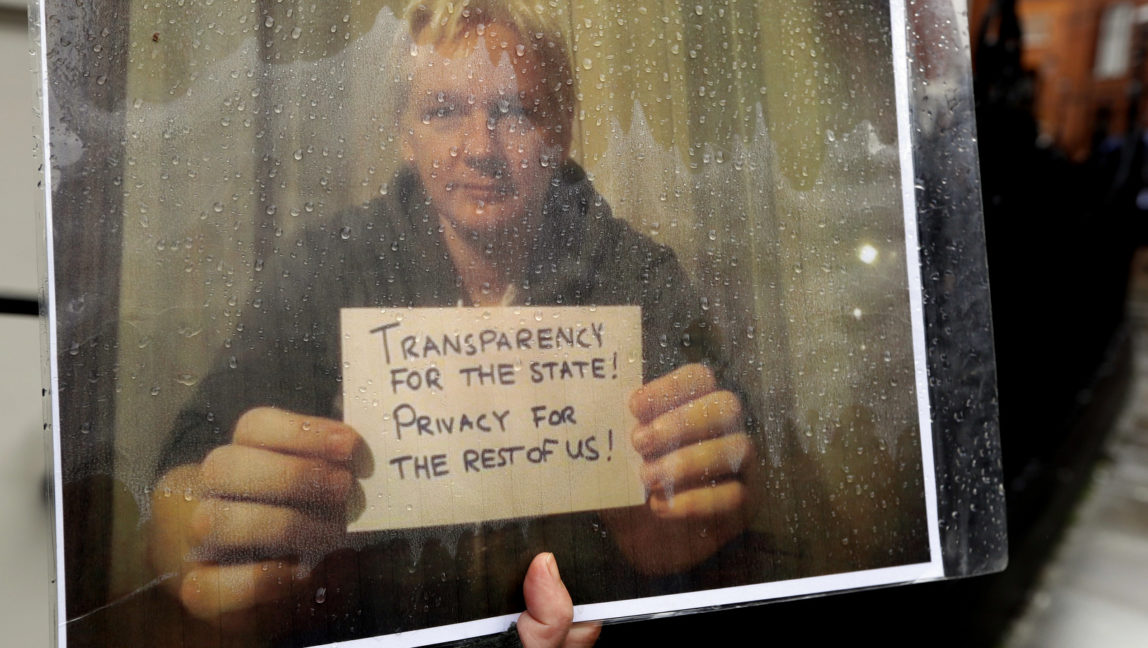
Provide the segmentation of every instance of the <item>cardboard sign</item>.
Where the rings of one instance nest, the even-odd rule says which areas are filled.
[[[361,482],[364,493],[361,512],[349,525],[353,532],[456,524],[637,505],[646,501],[638,470],[641,460],[628,439],[636,421],[626,405],[629,394],[641,385],[640,308],[633,306],[618,307],[392,308],[346,308],[341,311],[344,400],[344,419],[366,439],[374,466]]]

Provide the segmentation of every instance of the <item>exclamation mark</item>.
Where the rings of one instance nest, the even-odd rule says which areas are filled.
[[[607,457],[607,461],[610,461],[612,456],[612,451],[614,442],[613,441],[613,430],[609,428],[608,433],[608,445],[609,453]]]
[[[618,353],[615,351],[613,354],[613,367],[614,373],[611,379],[616,379],[617,377],[618,357]]]

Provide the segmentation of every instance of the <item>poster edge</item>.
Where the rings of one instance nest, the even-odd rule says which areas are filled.
[[[48,377],[48,395],[50,399],[50,414],[51,462],[51,481],[53,494],[53,573],[56,596],[52,616],[54,622],[53,645],[67,646],[66,566],[64,541],[62,440],[60,421],[58,346],[58,326],[56,289],[53,208],[51,161],[52,155],[49,71],[47,56],[47,9],[45,0],[29,0],[29,15],[36,17],[37,39],[35,43],[39,50],[36,57],[38,68],[41,150],[39,164],[39,173],[42,184],[39,194],[43,211],[44,239],[39,243],[43,246],[45,265],[43,276],[46,282],[42,315],[47,321],[47,349],[40,350],[47,355]]]
[[[900,161],[900,178],[905,239],[905,256],[911,324],[915,386],[917,399],[918,428],[920,437],[922,475],[928,533],[930,562],[944,571],[940,537],[936,458],[933,451],[934,432],[932,428],[923,297],[924,287],[922,280],[919,247],[918,213],[915,189],[914,143],[912,137],[909,74],[910,74],[907,41],[908,19],[905,0],[890,0],[891,55],[893,67],[897,115],[898,150]]]
[[[901,584],[905,585],[938,578],[937,566],[930,561],[888,567],[744,585],[574,606],[574,622],[595,621],[623,621],[688,611],[702,611],[712,607],[783,601],[806,596]],[[507,631],[521,612],[458,623],[318,645],[313,648],[408,648],[469,639]]]

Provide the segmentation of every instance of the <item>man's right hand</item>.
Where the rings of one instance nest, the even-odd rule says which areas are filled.
[[[341,544],[346,532],[346,505],[354,484],[352,457],[364,447],[360,435],[342,422],[270,408],[258,408],[247,411],[236,424],[232,443],[213,450],[202,463],[176,467],[159,479],[154,490],[149,552],[153,566],[190,614],[220,626],[239,630],[250,625],[255,608],[287,598],[304,589],[308,569]]]

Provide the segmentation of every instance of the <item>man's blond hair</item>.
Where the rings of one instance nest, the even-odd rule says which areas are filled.
[[[567,38],[556,12],[545,5],[527,0],[414,0],[407,7],[403,15],[413,42],[438,46],[460,40],[472,33],[481,33],[483,25],[496,25],[512,29],[537,60],[546,91],[545,97],[535,113],[540,122],[552,129],[554,138],[564,151],[568,151],[576,100],[575,82]]]

